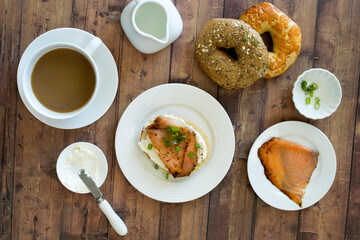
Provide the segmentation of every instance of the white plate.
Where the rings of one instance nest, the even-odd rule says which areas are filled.
[[[150,89],[140,95],[134,100],[131,103],[124,112],[119,122],[116,133],[115,142],[115,146],[116,154],[120,168],[127,179],[135,188],[147,196],[156,200],[173,203],[190,201],[205,195],[218,185],[225,176],[232,162],[235,148],[235,138],[233,128],[230,120],[226,112],[216,99],[201,89],[189,85],[181,84],[165,84]],[[165,174],[160,170],[155,170],[154,165],[140,149],[138,146],[141,130],[148,120],[162,114],[171,114],[177,116],[184,117],[203,129],[209,139],[211,147],[211,155],[206,165],[199,171],[185,178],[175,179],[170,175],[168,180],[165,179]]]
[[[335,152],[331,143],[325,134],[317,128],[307,123],[296,121],[285,121],[272,126],[263,132],[255,141],[250,151],[248,159],[248,174],[251,185],[258,196],[266,203],[276,208],[284,210],[299,210],[304,209],[316,203],[327,193],[331,186],[335,177],[336,171],[336,157]],[[305,190],[305,194],[303,200],[303,207],[301,208],[273,185],[266,177],[264,173],[264,169],[257,155],[258,150],[263,143],[271,139],[273,137],[279,137],[308,147],[319,152],[318,164],[311,177],[310,181]]]
[[[99,71],[99,76],[101,84],[99,85],[98,94],[86,109],[78,115],[69,119],[61,120],[51,119],[38,114],[25,98],[21,79],[26,64],[33,54],[35,50],[53,42],[66,42],[78,45],[80,47],[85,47],[94,37],[93,35],[83,30],[72,28],[59,28],[46,32],[38,37],[27,47],[22,56],[19,64],[17,76],[18,76],[18,87],[21,98],[28,110],[38,119],[42,122],[50,126],[62,129],[74,129],[86,126],[98,120],[110,107],[116,95],[118,84],[118,73],[116,64],[112,55],[103,42],[94,53],[94,59]]]

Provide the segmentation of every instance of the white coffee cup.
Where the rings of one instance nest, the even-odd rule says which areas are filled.
[[[68,119],[73,117],[79,114],[87,108],[91,104],[95,97],[98,91],[99,85],[99,74],[97,66],[92,56],[96,50],[102,43],[102,42],[98,37],[94,37],[87,45],[85,48],[83,48],[74,44],[65,42],[55,42],[47,45],[37,50],[26,64],[24,69],[24,73],[22,76],[22,80],[24,95],[25,98],[37,113],[45,117],[52,119]],[[92,95],[85,105],[75,111],[63,113],[53,111],[47,108],[39,102],[33,91],[31,83],[31,79],[32,73],[36,64],[41,57],[47,53],[53,50],[58,49],[65,49],[70,49],[76,51],[84,56],[88,60],[92,67],[94,71],[95,75],[95,88]]]

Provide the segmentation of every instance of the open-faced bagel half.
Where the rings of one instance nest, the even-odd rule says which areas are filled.
[[[170,115],[161,115],[149,121],[142,130],[139,143],[138,143],[142,151],[162,170],[167,173],[169,173],[174,177],[184,177],[200,170],[205,165],[209,158],[210,154],[210,143],[207,136],[202,129],[186,119]]]

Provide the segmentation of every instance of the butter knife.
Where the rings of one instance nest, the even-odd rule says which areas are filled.
[[[108,219],[111,225],[118,234],[122,236],[126,235],[128,230],[125,224],[122,220],[114,211],[110,204],[102,197],[102,193],[96,185],[89,172],[84,169],[80,169],[78,173],[79,176],[84,183],[93,195],[95,198],[100,208],[105,215]]]

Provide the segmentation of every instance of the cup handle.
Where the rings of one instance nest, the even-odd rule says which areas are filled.
[[[83,49],[87,52],[92,56],[96,50],[102,43],[101,39],[97,37],[95,37],[86,45],[87,46]]]

